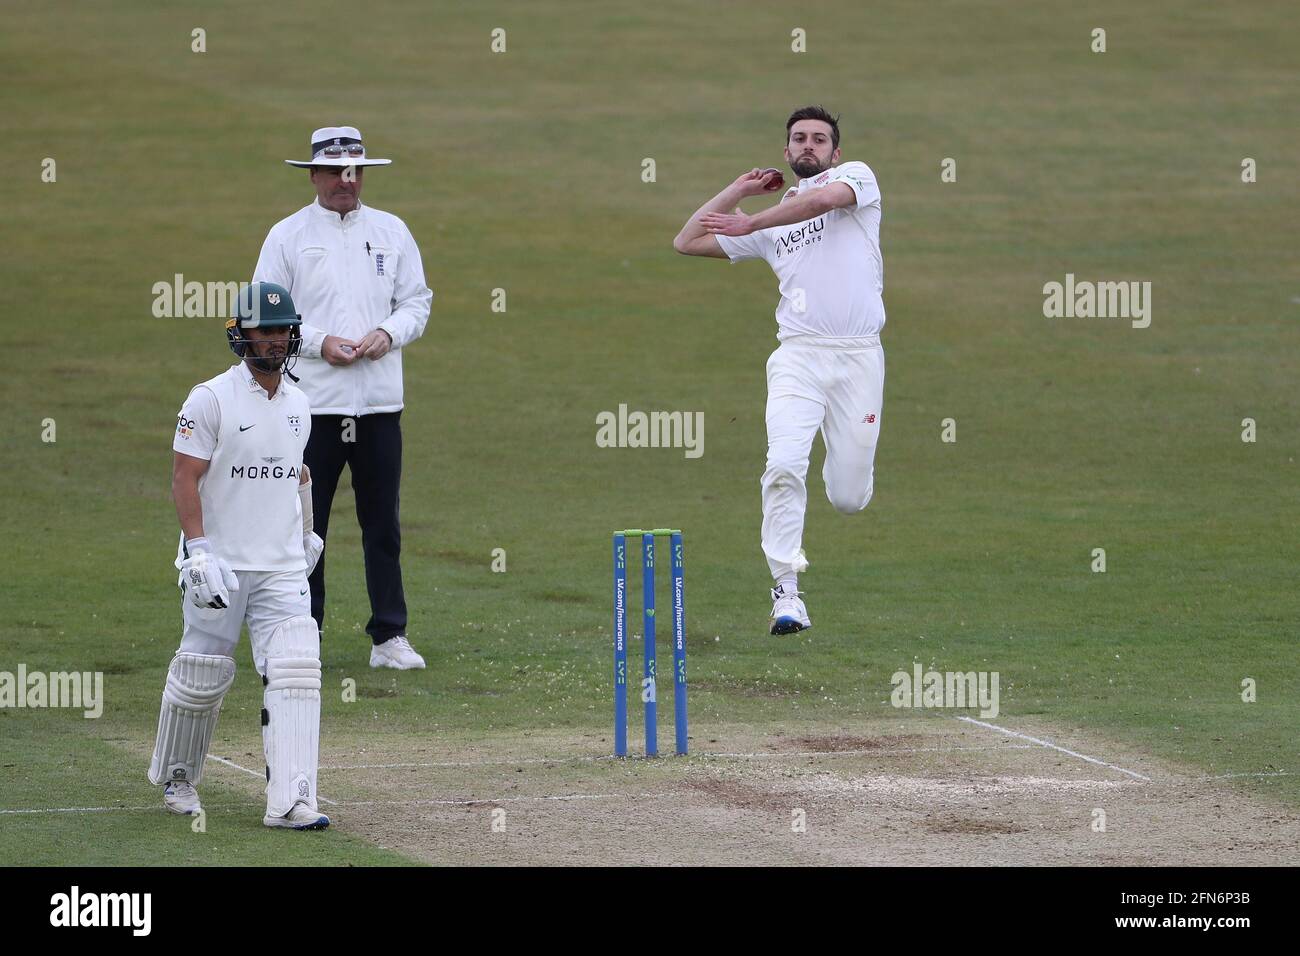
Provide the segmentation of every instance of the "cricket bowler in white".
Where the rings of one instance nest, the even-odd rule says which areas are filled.
[[[236,665],[233,655],[243,625],[247,623],[254,665],[264,683],[263,735],[267,774],[265,825],[303,830],[327,828],[330,819],[316,809],[321,675],[319,631],[311,615],[307,576],[324,546],[312,529],[310,480],[302,459],[312,420],[306,395],[287,380],[301,345],[301,319],[286,288],[263,281],[244,288],[225,332],[239,363],[191,390],[180,412],[174,441],[173,496],[182,531],[177,559],[184,625],[180,647],[169,666],[149,775],[150,782],[164,786],[164,805],[176,814],[199,812],[198,785],[223,698],[233,683]]]
[[[742,175],[694,213],[673,242],[679,253],[738,260],[765,259],[777,275],[781,298],[776,311],[779,345],[767,362],[767,460],[762,482],[762,546],[774,580],[771,634],[789,634],[812,626],[798,587],[798,574],[808,567],[802,539],[807,498],[806,481],[812,442],[820,430],[826,450],[823,478],[828,498],[838,511],[851,515],[865,508],[873,495],[873,464],[880,427],[885,361],[879,335],[885,322],[882,259],[880,249],[881,196],[873,171],[862,162],[840,162],[838,118],[817,106],[797,109],[788,119],[784,158],[798,179],[778,204],[750,217],[737,208],[742,199],[780,190],[785,183],[779,169],[756,169]]]

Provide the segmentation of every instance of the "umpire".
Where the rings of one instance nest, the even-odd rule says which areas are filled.
[[[350,467],[363,546],[366,582],[372,613],[366,628],[373,642],[370,666],[400,669],[425,668],[425,662],[407,641],[407,613],[400,566],[399,489],[402,445],[400,419],[403,406],[402,350],[424,334],[433,294],[426,284],[420,253],[408,228],[398,217],[360,204],[365,167],[388,165],[392,160],[367,158],[360,132],[354,127],[319,128],[311,135],[311,160],[285,162],[309,170],[316,200],[271,228],[261,250],[253,280],[279,283],[289,290],[303,317],[301,356],[297,368],[312,411],[312,427],[304,458],[311,473],[315,532],[327,538],[332,501],[345,463]],[[323,557],[309,578],[312,615],[324,634],[325,561]]]

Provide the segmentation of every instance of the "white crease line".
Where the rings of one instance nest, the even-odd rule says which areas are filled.
[[[331,805],[345,807],[442,805],[449,806],[492,806],[515,802],[572,801],[617,799],[660,800],[676,797],[673,793],[645,794],[582,794],[504,797],[497,799],[436,799],[336,801],[328,801]],[[149,806],[117,807],[79,807],[28,809],[0,809],[0,814],[40,814],[145,811],[155,811],[160,809],[159,805],[154,804]],[[250,803],[214,805],[208,809],[245,809]]]
[[[265,774],[250,769],[239,765],[225,758],[211,754],[208,754],[206,758],[242,771],[260,779],[265,780]]]
[[[1013,737],[1026,740],[1032,743],[1072,756],[1090,763],[1108,768],[1146,782],[1151,782],[1151,778],[1138,773],[1068,749],[1041,739],[1017,732],[965,716],[961,716],[954,719],[977,725]]]
[[[510,766],[526,764],[554,764],[576,762],[586,762],[611,758],[603,756],[576,756],[552,758],[524,758],[511,760],[459,761],[437,762],[404,762],[380,764],[368,764],[321,766],[318,770],[329,771],[388,769],[438,768],[463,768],[501,766]]]
[[[354,807],[373,805],[442,805],[459,806],[496,805],[513,802],[569,801],[609,799],[647,799],[654,800],[676,798],[676,793],[639,794],[583,794],[503,798],[499,799],[419,800],[329,801],[333,806]],[[0,809],[0,814],[13,815],[104,812],[152,811],[158,809],[156,804],[145,806],[41,808],[33,809]],[[1278,777],[1296,775],[1294,771],[1235,773],[1191,778],[1195,780],[1210,780],[1249,777]],[[257,801],[247,803],[210,805],[210,809],[242,809]],[[1186,781],[1170,780],[1164,786],[1180,786]],[[1101,785],[1104,781],[1086,781]],[[1015,749],[1030,749],[1029,745]],[[247,769],[231,764],[242,771]],[[1117,787],[1123,784],[1110,784]]]
[[[1030,744],[1012,744],[993,747],[952,747],[881,750],[877,749],[863,749],[832,751],[805,751],[745,753],[701,752],[689,753],[688,757],[707,759],[764,759],[855,756],[891,756],[921,753],[940,753],[964,751],[994,751],[1032,749]],[[418,762],[321,766],[320,771],[437,768],[464,768],[534,764],[556,764],[578,762],[609,761],[619,759],[609,755],[580,755],[566,757],[532,758],[474,761]]]
[[[157,809],[157,805],[130,807],[78,807],[34,809],[0,809],[0,814],[29,814],[95,812],[126,811],[140,811]],[[239,765],[227,759],[208,753],[207,758],[251,775],[262,780],[266,779],[264,774]],[[334,802],[318,795],[318,799],[323,803],[338,805]],[[218,805],[222,808],[233,806],[245,806],[244,803],[234,805]]]
[[[1264,778],[1289,776],[1296,775],[1291,771],[1275,771],[1271,772],[1256,772],[1234,773],[1222,774],[1199,778],[1212,780],[1217,779],[1248,778]]]
[[[395,799],[379,800],[343,801],[335,805],[344,807],[383,806],[409,806],[428,805],[463,806],[496,805],[515,802],[572,801],[620,799],[655,800],[669,799],[678,795],[672,793],[644,794],[631,794],[611,793],[609,794],[584,794],[525,796],[483,799],[421,799],[401,800]]]
[[[153,804],[146,806],[85,807],[46,808],[28,809],[0,809],[0,814],[9,814],[13,815],[75,813],[155,811],[162,809],[161,804]],[[242,809],[255,804],[256,800],[246,803],[232,804],[207,805],[203,809]]]
[[[158,804],[153,804],[146,807],[141,806],[103,807],[75,807],[32,809],[0,809],[0,814],[14,815],[31,814],[85,813],[94,812],[158,810]]]
[[[239,765],[225,758],[210,754],[206,758],[231,767],[249,774],[263,781],[266,779],[265,772],[261,773]],[[330,800],[322,796],[318,792],[317,799],[322,803],[332,805],[337,805],[335,801]]]
[[[80,807],[29,809],[0,809],[0,814],[33,814],[76,813],[155,810],[159,807],[155,804],[147,806],[121,807]],[[227,759],[208,753],[207,759],[212,760],[264,780],[264,774],[239,765]],[[336,806],[336,802],[318,795],[320,802]],[[212,809],[236,806],[242,807],[248,804],[213,805]]]
[[[698,755],[707,758],[757,759],[766,758],[797,757],[876,756],[892,756],[925,753],[942,753],[972,751],[987,752],[1017,749],[1031,749],[1031,745],[1007,745],[984,747],[952,747],[881,749],[864,748],[860,749],[832,751],[774,752],[746,753],[705,753]]]

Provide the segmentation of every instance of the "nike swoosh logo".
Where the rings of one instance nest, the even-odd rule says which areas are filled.
[[[248,430],[256,426],[255,425],[244,426],[240,426],[239,429],[240,433]]]
[[[308,589],[304,589],[300,591],[300,596],[304,595],[306,594]]]

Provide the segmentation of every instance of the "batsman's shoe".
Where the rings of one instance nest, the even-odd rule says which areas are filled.
[[[176,780],[168,783],[164,789],[164,804],[167,810],[174,813],[185,815],[191,815],[197,813],[202,809],[196,789],[187,780]]]
[[[292,809],[282,817],[264,816],[264,825],[271,827],[281,827],[299,830],[318,830],[327,828],[330,823],[328,816],[301,803],[295,803]]]
[[[771,635],[781,635],[794,633],[812,627],[805,605],[800,596],[801,592],[787,591],[784,586],[771,589],[771,595],[774,603],[771,615]]]
[[[425,660],[413,648],[404,636],[396,636],[380,644],[373,645],[369,664],[373,668],[412,669],[424,669],[426,665]]]

